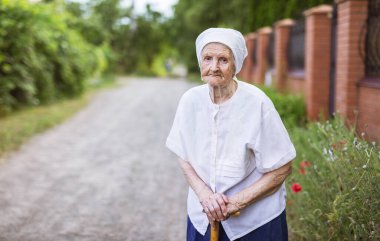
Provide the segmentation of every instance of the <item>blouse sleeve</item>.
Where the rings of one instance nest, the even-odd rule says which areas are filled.
[[[178,105],[173,124],[166,141],[166,147],[179,157],[184,160],[187,160],[187,156],[185,152],[185,148],[183,136],[183,132],[185,115],[184,97],[182,97]]]
[[[255,141],[253,150],[255,154],[256,166],[260,172],[264,173],[272,171],[279,168],[294,159],[296,155],[296,152],[287,132],[278,113],[275,109],[272,109],[262,118],[258,135]]]

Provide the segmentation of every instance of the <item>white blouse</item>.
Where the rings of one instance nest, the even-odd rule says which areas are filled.
[[[198,175],[213,191],[230,196],[250,186],[260,178],[264,173],[277,169],[295,158],[296,151],[280,118],[271,100],[259,88],[244,82],[238,81],[238,87],[233,96],[227,101],[219,105],[212,102],[209,93],[209,88],[207,84],[195,87],[187,91],[182,97],[179,103],[172,128],[166,142],[166,146],[178,156],[190,163]],[[275,218],[283,212],[286,204],[285,199],[286,193],[284,183],[279,190],[270,196],[266,197],[242,210],[239,217],[231,217],[222,223],[223,227],[230,240],[238,239]],[[193,190],[189,188],[187,207],[189,217],[195,228],[204,236],[208,225],[208,220],[196,195]]]

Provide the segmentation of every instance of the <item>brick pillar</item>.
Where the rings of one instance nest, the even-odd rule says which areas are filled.
[[[240,78],[248,82],[250,82],[251,78],[251,73],[254,66],[253,65],[253,61],[252,57],[253,51],[253,41],[252,37],[254,36],[254,33],[252,33],[247,35],[246,34],[245,38],[248,54],[248,55],[245,60],[241,71],[239,74],[239,78]]]
[[[286,88],[286,83],[288,72],[288,60],[287,55],[288,47],[288,43],[290,35],[290,28],[294,25],[294,21],[290,19],[279,20],[275,25],[275,72],[274,85],[278,91],[284,91]]]
[[[306,19],[306,35],[305,44],[306,42],[305,57],[305,88],[307,112],[308,119],[313,120],[319,119],[318,118],[321,113],[326,118],[328,117],[329,101],[330,66],[331,36],[331,19],[332,7],[328,5],[320,5],[304,12]]]
[[[258,30],[257,42],[258,48],[256,53],[257,55],[256,60],[257,58],[257,66],[255,72],[255,74],[254,83],[259,84],[264,84],[265,75],[267,68],[267,58],[268,60],[267,53],[267,49],[269,42],[269,35],[272,31],[273,30],[269,27],[265,27]]]
[[[363,43],[360,39],[362,28],[366,22],[367,18],[367,6],[368,2],[364,0],[336,0],[338,14],[337,25],[337,37],[336,41],[337,45],[336,60],[336,110],[349,121],[353,121],[355,117],[354,112],[358,107],[357,101],[358,97],[358,93],[357,82],[365,76],[365,66],[360,56],[360,49],[363,49]]]
[[[249,42],[251,47],[250,54],[251,52],[251,56],[247,56],[251,58],[251,66],[250,70],[248,74],[248,82],[253,83],[254,81],[255,76],[255,72],[257,68],[257,61],[256,56],[257,58],[257,43],[255,47],[254,43],[257,38],[257,34],[255,33],[251,33],[249,36]],[[253,54],[255,54],[256,55],[254,60]],[[255,60],[256,58],[256,61],[255,63]]]
[[[237,75],[238,78],[244,80],[248,79],[247,78],[247,69],[249,68],[248,64],[249,66],[248,59],[248,55],[247,58],[244,60],[243,65],[240,72]],[[245,42],[247,46],[248,54],[249,55],[248,45],[247,36],[244,36]]]

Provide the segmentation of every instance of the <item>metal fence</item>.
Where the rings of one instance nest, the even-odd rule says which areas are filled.
[[[368,9],[367,32],[365,42],[365,66],[366,76],[371,77],[380,77],[380,0],[368,0]]]
[[[293,71],[296,70],[304,70],[305,54],[305,21],[303,20],[299,20],[301,21],[297,21],[295,25],[291,28],[290,33],[290,37],[288,49],[288,60],[289,70]]]
[[[269,44],[267,49],[268,63],[268,67],[269,69],[273,69],[274,68],[274,64],[275,46],[275,35],[273,31],[269,36]]]

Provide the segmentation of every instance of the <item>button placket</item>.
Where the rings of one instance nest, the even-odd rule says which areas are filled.
[[[214,106],[213,110],[212,111],[212,123],[211,142],[211,151],[210,170],[210,185],[213,192],[216,192],[216,158],[217,134],[217,119],[219,110],[219,106]]]

